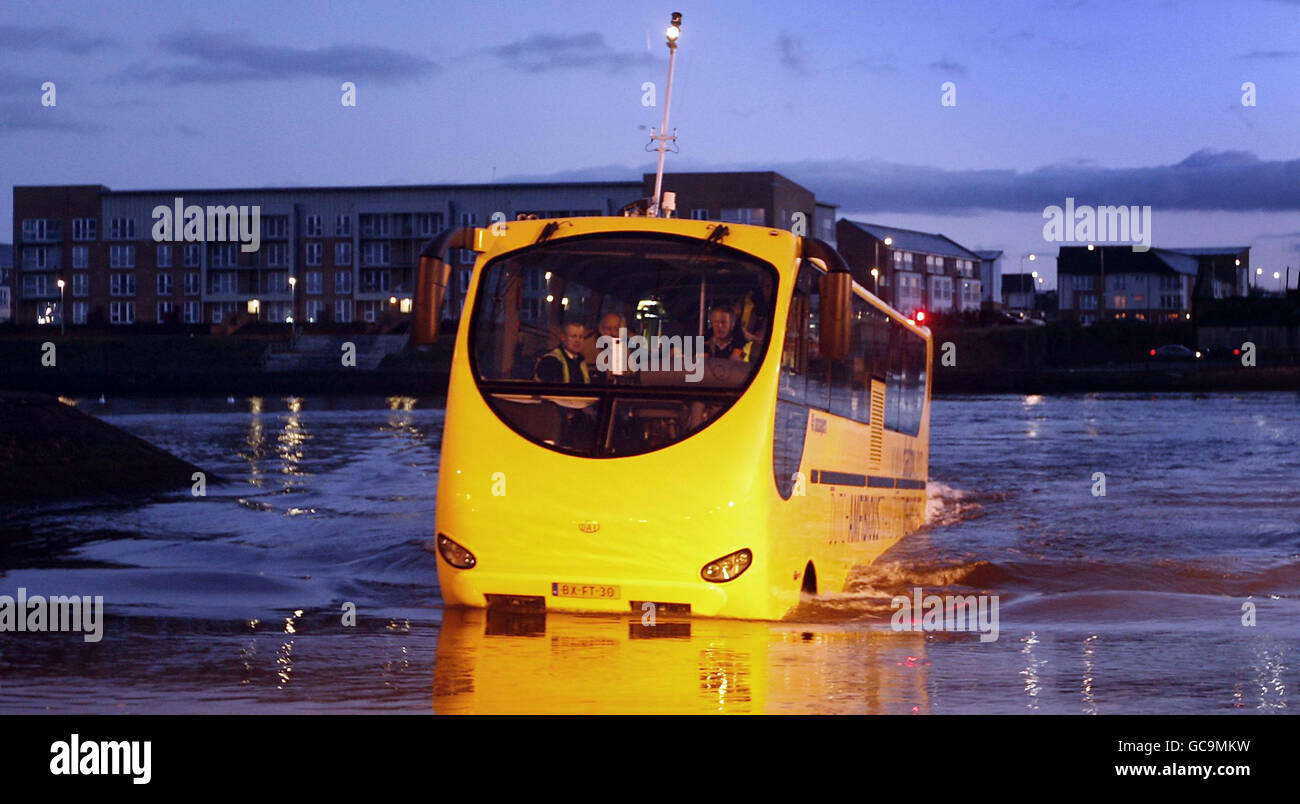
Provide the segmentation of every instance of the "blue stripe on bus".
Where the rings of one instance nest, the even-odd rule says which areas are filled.
[[[926,481],[901,478],[896,478],[823,470],[811,470],[811,482],[815,484],[837,485],[876,488],[892,488],[912,490],[922,490],[926,488]]]

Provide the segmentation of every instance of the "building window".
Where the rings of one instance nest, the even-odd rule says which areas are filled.
[[[265,248],[267,255],[267,266],[272,267],[283,267],[288,265],[288,245],[283,243],[277,243],[273,244],[268,244]]]
[[[465,212],[460,214],[461,227],[472,227],[476,226],[477,215],[473,212]]]
[[[110,276],[110,295],[115,296],[133,296],[136,292],[135,274],[131,273],[119,273]]]
[[[116,325],[122,325],[133,324],[135,321],[135,303],[132,301],[116,301],[110,303],[110,323]]]
[[[167,323],[173,309],[172,302],[158,302],[156,306],[156,323],[161,324]]]
[[[22,267],[26,270],[36,270],[57,269],[60,265],[60,251],[55,247],[25,247],[22,251]]]
[[[201,304],[197,301],[186,301],[183,305],[183,320],[185,324],[197,324],[201,322]]]
[[[262,219],[263,235],[265,239],[283,239],[287,237],[288,225],[288,220],[287,216],[278,215],[274,216],[265,216]]]
[[[288,293],[288,276],[287,272],[267,272],[265,279],[265,292],[271,294]]]
[[[347,294],[352,292],[352,273],[348,270],[334,273],[334,292],[337,294]]]
[[[360,281],[361,283],[360,291],[364,293],[383,292],[389,292],[389,272],[382,270],[367,270],[362,272]]]
[[[352,301],[347,299],[335,300],[334,307],[334,320],[338,323],[349,323],[353,321],[352,312]]]
[[[77,218],[73,220],[73,239],[77,241],[92,241],[96,239],[96,226],[97,220],[94,218]]]
[[[1097,308],[1097,299],[1095,295],[1079,295],[1079,305],[1080,309],[1092,310]]]
[[[88,268],[88,255],[89,249],[85,246],[77,246],[72,248],[72,265],[73,269],[84,269]]]
[[[199,267],[201,260],[201,246],[197,244],[184,245],[184,251],[183,258],[185,267]]]
[[[761,226],[766,225],[765,208],[721,208],[719,217],[720,221]]]
[[[387,214],[360,214],[359,219],[360,237],[389,237],[391,230],[391,217]]]
[[[57,219],[24,219],[22,223],[22,234],[24,242],[51,242],[58,241],[61,237],[61,221]]]
[[[321,265],[322,255],[322,244],[319,242],[308,242],[305,247],[305,263],[309,266],[317,266]]]
[[[432,237],[439,233],[443,228],[443,215],[440,213],[426,213],[416,215],[416,226],[418,234],[423,237]]]
[[[210,285],[209,292],[213,294],[232,294],[236,292],[236,274],[233,272],[215,272],[209,274]]]
[[[110,247],[110,268],[123,268],[127,269],[135,267],[135,247],[132,245],[115,245]]]
[[[237,246],[234,244],[215,244],[211,246],[210,261],[210,266],[215,268],[226,267],[235,267],[237,264]]]
[[[350,215],[344,214],[336,216],[336,236],[351,236],[351,219]]]
[[[305,234],[309,237],[318,237],[322,235],[322,218],[318,215],[312,215],[305,218]]]
[[[110,239],[117,240],[129,240],[135,238],[135,221],[131,218],[112,218],[110,224]]]
[[[369,242],[363,243],[363,251],[362,264],[370,266],[383,265],[388,265],[390,256],[390,244],[387,242],[380,241],[378,242]]]
[[[319,294],[323,292],[322,271],[308,271],[305,275],[305,292],[308,294]]]
[[[690,212],[690,218],[694,220],[708,220],[708,208],[693,208]]]
[[[72,322],[75,325],[85,325],[88,312],[88,302],[74,302],[72,306],[72,313],[73,311]]]
[[[460,256],[460,263],[463,265],[471,265],[475,262],[476,254],[473,250],[467,249],[458,249]]]
[[[189,272],[184,275],[184,295],[199,295],[201,290],[201,283],[200,274],[196,272]]]
[[[172,275],[169,272],[156,274],[156,283],[157,295],[171,295],[173,291]]]
[[[334,264],[337,266],[350,266],[352,263],[352,244],[349,242],[340,242],[335,244]]]
[[[50,288],[52,284],[48,274],[37,274],[33,275],[28,275],[23,277],[23,296],[30,298],[46,296],[50,295]]]
[[[158,245],[156,248],[156,266],[160,268],[172,267],[172,245]]]
[[[362,320],[367,323],[374,323],[377,318],[377,303],[373,301],[361,302],[361,312]]]
[[[459,291],[463,294],[468,292],[470,276],[472,272],[469,270],[458,270],[459,278]]]
[[[86,274],[74,274],[71,279],[72,293],[74,297],[85,297],[89,295],[89,276]]]
[[[309,300],[305,306],[305,314],[307,323],[316,323],[321,321],[326,308],[325,302],[320,300]]]

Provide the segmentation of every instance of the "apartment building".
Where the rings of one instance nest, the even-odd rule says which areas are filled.
[[[912,315],[918,310],[939,313],[958,313],[978,311],[984,295],[983,282],[978,271],[981,257],[945,236],[876,224],[840,219],[836,227],[839,250],[852,270],[855,280],[878,295],[905,315]]]
[[[453,225],[487,226],[498,213],[506,221],[522,214],[565,216],[613,214],[638,196],[641,181],[383,187],[203,189],[115,191],[100,185],[14,187],[15,272],[14,320],[22,325],[64,323],[69,326],[104,325],[213,324],[244,316],[266,323],[370,323],[410,314],[420,248],[434,235]],[[168,240],[155,239],[155,207],[176,208],[257,208],[257,251],[247,251],[233,239],[187,241],[179,234]],[[447,311],[457,315],[468,286],[472,252],[453,255],[457,269]]]
[[[1104,318],[1152,321],[1190,319],[1198,302],[1246,295],[1249,270],[1249,247],[1165,249],[1153,248],[1145,252],[1134,251],[1131,246],[1060,247],[1057,266],[1061,318],[1087,324]]]

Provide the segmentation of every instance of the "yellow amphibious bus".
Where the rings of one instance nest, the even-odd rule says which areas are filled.
[[[653,217],[592,217],[520,221],[448,231],[429,244],[421,258],[415,328],[417,342],[434,339],[453,247],[478,252],[456,339],[449,383],[437,497],[436,536],[441,594],[447,605],[512,609],[644,613],[652,602],[660,612],[752,619],[780,619],[798,605],[802,595],[841,591],[853,567],[868,564],[924,521],[928,459],[931,335],[856,284],[839,254],[823,241],[761,226]]]

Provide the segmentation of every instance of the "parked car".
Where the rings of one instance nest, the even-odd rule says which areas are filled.
[[[1179,344],[1168,344],[1150,350],[1150,356],[1153,360],[1162,361],[1190,361],[1202,358],[1202,353]]]

